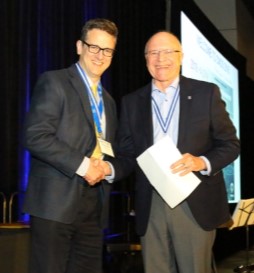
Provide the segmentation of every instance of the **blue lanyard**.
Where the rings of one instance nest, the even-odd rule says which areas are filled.
[[[103,109],[102,89],[101,83],[99,81],[98,87],[98,91],[99,99],[98,104],[89,84],[89,82],[86,75],[84,71],[81,67],[79,63],[76,63],[76,66],[81,77],[88,91],[88,94],[92,112],[93,116],[93,117],[97,131],[100,134],[102,134],[101,122],[100,121],[102,117]]]
[[[161,128],[162,129],[164,133],[168,133],[167,132],[172,119],[172,117],[174,113],[177,103],[177,102],[179,98],[179,84],[175,93],[167,115],[165,121],[164,120],[161,113],[160,109],[153,96],[152,97],[152,102],[153,108],[155,112],[156,116]]]

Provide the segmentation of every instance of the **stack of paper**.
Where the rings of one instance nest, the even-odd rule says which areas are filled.
[[[172,209],[188,197],[195,188],[199,185],[200,181],[192,172],[184,176],[179,176],[179,174],[172,174],[170,169],[170,165],[181,158],[182,156],[170,137],[166,136],[166,137],[162,139],[152,146],[150,147],[137,158],[137,162],[147,177],[150,182],[158,192]]]

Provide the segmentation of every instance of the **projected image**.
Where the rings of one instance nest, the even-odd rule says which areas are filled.
[[[226,108],[237,130],[237,134],[239,138],[239,108],[238,85],[238,70],[213,46],[183,12],[181,12],[181,39],[184,55],[182,67],[182,75],[195,79],[202,80],[215,83],[220,88],[222,97],[226,104]],[[228,201],[231,203],[240,201],[240,160],[239,158],[223,170],[228,196]]]

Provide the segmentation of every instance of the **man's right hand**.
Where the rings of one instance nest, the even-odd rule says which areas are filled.
[[[98,183],[105,178],[105,175],[104,170],[100,163],[101,160],[100,159],[90,158],[90,163],[87,171],[84,177],[83,178],[87,181],[90,186],[94,185],[97,183]]]

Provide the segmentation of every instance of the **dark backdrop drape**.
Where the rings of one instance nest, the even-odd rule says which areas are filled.
[[[22,147],[22,126],[25,114],[29,106],[29,102],[35,82],[39,74],[47,70],[57,69],[69,66],[76,61],[75,43],[79,36],[80,30],[86,20],[96,17],[105,17],[115,21],[119,28],[119,40],[117,46],[117,51],[110,68],[103,77],[104,84],[115,99],[118,106],[122,96],[127,93],[146,83],[149,79],[146,69],[143,55],[144,45],[149,36],[156,31],[165,28],[166,16],[166,0],[74,0],[0,0],[0,87],[1,92],[0,107],[0,123],[1,127],[0,142],[0,192],[4,192],[8,198],[12,192],[25,190],[29,166],[29,156]],[[252,155],[253,123],[252,119],[253,113],[253,81],[244,79],[241,85],[241,123],[242,139],[243,177],[242,181],[245,185],[243,191],[245,198],[253,197],[251,183],[246,185],[246,180],[251,182],[252,170],[249,164]],[[228,243],[237,244],[228,235],[227,230],[222,230],[223,236],[219,238],[222,242],[215,251],[226,251],[220,246],[228,238]],[[129,190],[132,186],[132,179],[115,186],[119,190]],[[119,215],[123,212],[119,211]]]
[[[25,190],[29,167],[29,154],[22,148],[22,126],[25,114],[28,109],[30,97],[36,80],[39,74],[47,70],[57,69],[69,66],[77,60],[75,43],[78,38],[82,26],[87,19],[98,17],[104,17],[112,20],[119,26],[119,40],[111,68],[106,72],[103,78],[103,83],[119,104],[120,98],[126,93],[130,92],[148,80],[145,67],[143,53],[145,41],[152,33],[165,27],[165,19],[166,9],[164,0],[151,1],[131,0],[126,1],[118,0],[78,0],[74,1],[64,0],[24,0],[20,1],[14,0],[0,0],[0,31],[1,35],[0,50],[1,76],[0,86],[1,94],[0,107],[1,127],[2,131],[0,137],[0,190],[9,198],[12,192]]]

